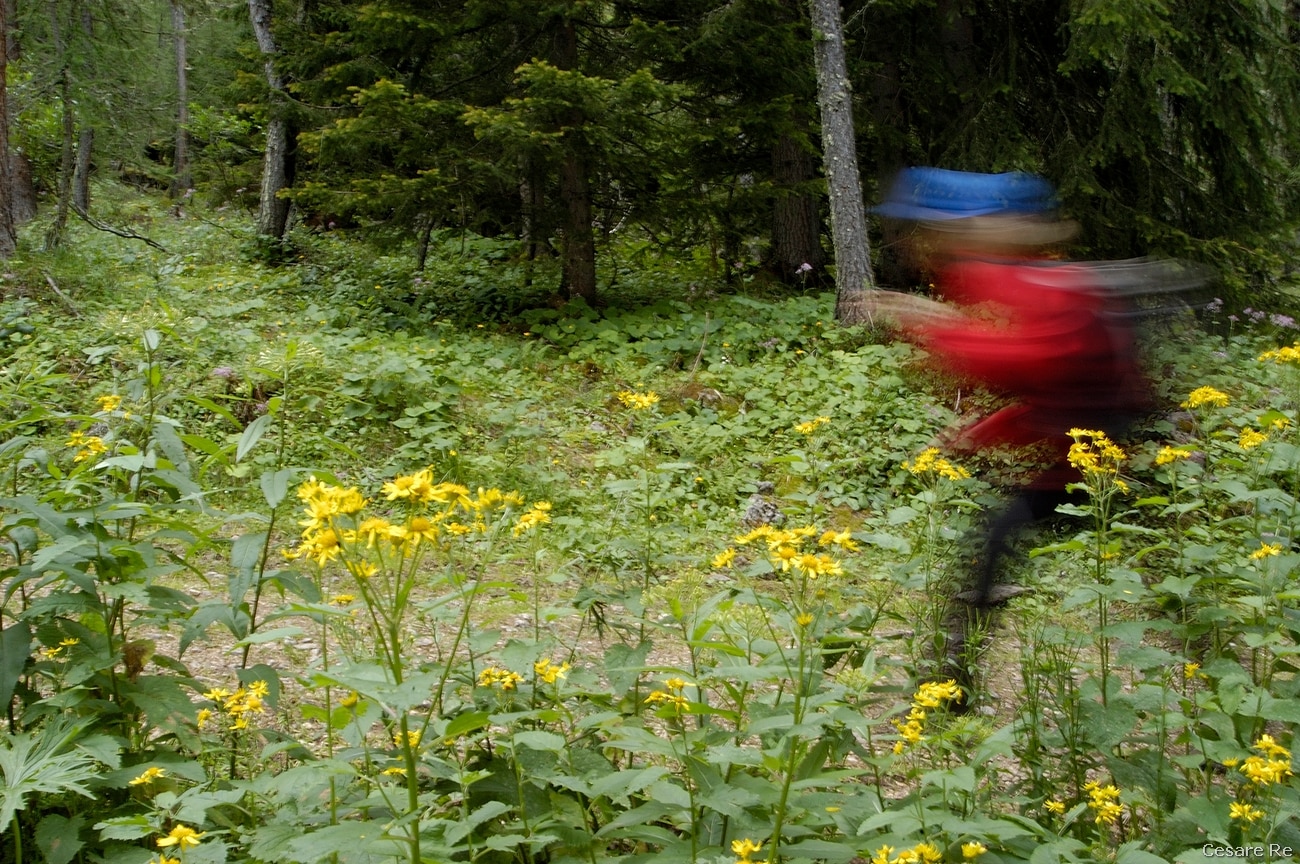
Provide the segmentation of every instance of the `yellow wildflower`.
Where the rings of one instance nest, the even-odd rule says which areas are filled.
[[[1250,560],[1261,560],[1268,557],[1279,555],[1282,550],[1282,546],[1278,544],[1261,543],[1260,547],[1249,555]]]
[[[78,431],[72,433],[66,443],[68,448],[80,448],[74,456],[74,462],[80,462],[85,461],[99,454],[106,452],[108,448],[103,439],[97,436],[87,435],[83,432]]]
[[[1259,446],[1268,440],[1267,434],[1246,427],[1241,429],[1238,442],[1242,449],[1249,451]]]
[[[643,394],[627,391],[620,391],[617,395],[618,400],[625,406],[635,411],[648,410],[660,401],[660,397],[653,391],[649,391]]]
[[[968,860],[973,859],[987,852],[987,848],[981,843],[977,841],[965,843],[961,846],[963,858]]]
[[[932,474],[956,481],[969,478],[970,474],[967,470],[950,462],[940,456],[940,450],[936,447],[931,447],[922,451],[914,461],[904,461],[903,468],[915,476],[922,477],[928,474]]]
[[[806,627],[813,623],[815,617],[812,613],[806,612],[799,615],[795,618],[795,623],[800,627]]]
[[[821,426],[830,423],[830,418],[826,416],[818,416],[812,420],[794,425],[794,430],[800,434],[805,435],[810,435]]]
[[[1114,785],[1102,786],[1094,781],[1085,784],[1084,789],[1089,795],[1088,806],[1094,811],[1096,824],[1113,824],[1123,813],[1123,806],[1117,803],[1121,793]]]
[[[1202,386],[1192,391],[1187,400],[1181,403],[1182,408],[1194,409],[1207,405],[1219,407],[1226,407],[1229,403],[1229,395],[1210,386]]]
[[[155,766],[151,766],[128,783],[133,786],[149,784],[155,780],[166,776],[166,769]]]
[[[721,569],[730,566],[736,558],[736,550],[730,547],[714,556],[711,562],[712,567],[716,569]]]
[[[893,846],[881,845],[873,854],[869,864],[891,864],[891,859],[890,857],[895,850]]]
[[[409,730],[403,735],[400,731],[394,734],[393,738],[394,746],[400,748],[405,745],[413,748],[418,747],[421,738],[421,734],[419,730]]]
[[[1062,816],[1066,811],[1066,807],[1064,803],[1057,800],[1051,799],[1044,802],[1043,806],[1046,811],[1058,816]]]
[[[1290,363],[1300,364],[1300,341],[1293,346],[1283,347],[1277,349],[1264,352],[1258,357],[1259,362],[1272,361],[1279,364]]]
[[[360,580],[367,580],[373,577],[378,571],[378,567],[372,563],[366,562],[347,561],[345,567],[356,578]]]
[[[555,684],[557,680],[565,678],[570,667],[570,664],[566,662],[560,665],[553,664],[548,658],[544,658],[534,663],[534,672],[545,684]]]
[[[182,864],[181,860],[177,858],[171,858],[165,855],[160,854],[156,862],[151,860],[150,864]]]
[[[540,525],[550,522],[549,512],[553,509],[551,503],[546,501],[538,501],[526,512],[522,514],[512,530],[513,536],[519,536]]]
[[[497,667],[488,667],[481,672],[478,679],[479,686],[491,687],[496,686],[505,691],[514,690],[518,684],[523,682],[523,677],[517,673]]]
[[[163,848],[175,846],[182,850],[199,846],[199,839],[204,835],[184,825],[177,825],[166,835],[157,840],[158,847]]]
[[[846,530],[838,532],[827,530],[818,538],[818,544],[823,546],[828,545],[835,545],[847,551],[857,551],[859,547],[853,539],[850,531]]]
[[[1193,452],[1190,448],[1165,446],[1159,452],[1156,457],[1155,462],[1156,466],[1162,466],[1170,464],[1178,460],[1190,458]]]
[[[1189,662],[1184,664],[1183,671],[1184,678],[1189,680],[1196,677],[1201,667],[1199,663]]]
[[[1238,820],[1250,823],[1258,820],[1262,818],[1266,815],[1262,809],[1255,808],[1248,804],[1236,802],[1232,802],[1229,806],[1229,811],[1230,819]]]
[[[120,405],[122,401],[121,395],[113,394],[98,397],[97,401],[102,412],[110,412],[115,411]]]
[[[1251,748],[1261,752],[1270,757],[1290,759],[1291,753],[1288,749],[1279,744],[1271,735],[1263,733]]]
[[[654,691],[643,701],[647,704],[666,703],[672,706],[675,712],[680,712],[689,708],[689,701],[683,696],[665,691]]]
[[[732,851],[737,856],[737,864],[754,864],[751,857],[761,851],[762,845],[762,841],[756,841],[746,838],[742,839],[734,840],[731,845]]]

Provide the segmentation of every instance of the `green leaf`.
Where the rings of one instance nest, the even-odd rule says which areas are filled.
[[[68,864],[85,844],[77,837],[86,821],[79,815],[69,819],[57,814],[52,813],[45,816],[38,825],[36,831],[36,842],[48,864]]]
[[[264,435],[271,423],[273,418],[270,414],[263,414],[253,420],[244,430],[237,445],[235,460],[238,463],[252,450]]]
[[[512,739],[516,748],[520,746],[539,751],[560,753],[564,751],[567,745],[566,739],[562,736],[554,733],[537,730],[531,730],[513,734]]]
[[[156,832],[155,826],[143,815],[110,818],[94,825],[95,829],[100,831],[100,839],[107,840],[133,840],[148,836]]]
[[[293,469],[282,469],[275,471],[265,471],[260,478],[260,485],[267,505],[272,508],[276,507],[286,498],[289,483],[294,473]]]
[[[9,705],[17,684],[21,677],[27,661],[31,655],[32,634],[29,625],[24,621],[18,621],[0,631],[0,705]]]

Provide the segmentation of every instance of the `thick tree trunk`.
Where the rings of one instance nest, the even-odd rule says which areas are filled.
[[[183,197],[192,185],[189,162],[188,129],[187,41],[185,11],[177,0],[172,0],[171,5],[176,66],[177,90],[177,126],[175,140],[174,177],[171,191],[172,197]]]
[[[865,292],[874,287],[870,264],[865,214],[857,161],[850,86],[848,81],[839,0],[810,0],[819,103],[822,123],[823,159],[829,192],[832,235],[835,255],[837,295],[836,318],[847,323],[870,322]]]
[[[593,305],[596,299],[595,247],[589,174],[582,143],[574,135],[565,135],[560,170],[560,199],[564,210],[562,248],[562,283],[568,298],[580,297]],[[578,54],[576,31],[572,20],[566,19],[561,22],[555,38],[554,64],[563,71],[577,68]],[[587,120],[575,109],[564,121],[571,127],[581,126]]]
[[[279,196],[280,192],[290,186],[292,180],[290,126],[285,114],[284,100],[285,82],[274,66],[274,59],[278,52],[271,29],[271,0],[249,0],[250,17],[259,48],[264,57],[264,70],[271,93],[271,118],[268,124],[257,226],[258,234],[278,239],[283,238],[287,229],[290,202]]]
[[[806,184],[816,178],[812,154],[793,136],[787,133],[781,135],[773,147],[773,180],[777,195],[773,207],[771,269],[783,280],[815,278],[823,273],[826,257],[821,244],[821,226],[818,211],[818,199],[807,191]]]
[[[84,213],[89,212],[90,200],[90,175],[92,164],[94,129],[88,126],[83,126],[78,136],[72,185],[72,204],[74,209]]]
[[[12,162],[9,156],[9,121],[7,91],[7,73],[10,19],[10,9],[7,5],[0,5],[0,259],[7,259],[12,256],[16,248],[15,223],[12,204],[14,196]]]

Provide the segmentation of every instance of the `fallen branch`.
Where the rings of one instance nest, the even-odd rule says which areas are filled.
[[[51,276],[47,273],[45,277],[47,283],[56,296],[63,302],[74,317],[81,317],[81,313],[76,305],[57,285]]]
[[[166,248],[157,242],[130,229],[119,228],[102,222],[90,216],[81,208],[73,206],[72,210],[78,217],[94,228],[124,238],[138,240],[162,252],[170,254]]]

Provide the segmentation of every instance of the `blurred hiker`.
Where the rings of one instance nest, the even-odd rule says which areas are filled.
[[[880,291],[873,308],[929,350],[940,365],[1011,399],[1009,406],[966,427],[948,430],[941,437],[946,449],[972,452],[997,447],[1032,448],[1041,462],[1035,474],[1002,506],[989,515],[978,554],[955,598],[974,612],[956,609],[950,617],[945,673],[957,676],[969,688],[971,661],[979,646],[974,634],[988,623],[981,611],[1002,601],[1009,592],[996,584],[1011,544],[1026,525],[1049,516],[1068,499],[1067,485],[1082,479],[1068,461],[1071,428],[1099,430],[1116,439],[1150,406],[1149,386],[1137,363],[1134,334],[1114,295],[1099,284],[1088,265],[1060,262],[1051,254],[1075,234],[1076,224],[1058,217],[1052,186],[1041,177],[1025,173],[982,174],[916,167],[901,172],[877,212],[903,233],[912,264],[930,277],[943,304],[908,295]]]

